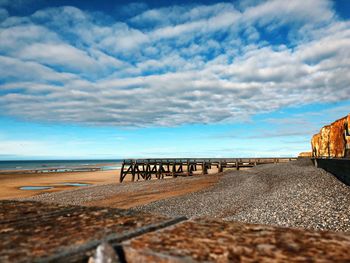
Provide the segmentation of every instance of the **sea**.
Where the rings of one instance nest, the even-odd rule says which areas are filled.
[[[97,166],[101,168],[101,170],[111,170],[120,169],[123,160],[103,160],[100,159],[96,160],[20,160],[0,161],[0,170],[37,170],[56,169],[64,171],[76,171],[81,170],[85,168],[93,167]]]

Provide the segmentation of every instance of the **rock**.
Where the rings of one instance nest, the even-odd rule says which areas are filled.
[[[104,242],[97,247],[94,257],[90,257],[88,263],[120,263],[119,258],[113,248],[109,243],[105,242]]]
[[[331,124],[326,126],[322,127],[319,133],[314,135],[311,140],[312,150],[312,156],[317,157],[326,157],[337,158],[350,157],[350,114],[347,116],[337,120]]]
[[[202,217],[222,219],[226,221],[236,221],[320,230],[346,231],[350,233],[350,221],[344,220],[350,218],[350,187],[344,184],[335,177],[322,169],[316,168],[308,158],[303,158],[287,163],[261,165],[247,170],[231,171],[222,176],[218,183],[206,189],[177,197],[160,200],[133,208],[132,210],[152,213],[169,216],[185,216],[192,219]],[[296,249],[292,244],[290,249]]]
[[[186,221],[167,228],[145,234],[130,240],[122,244],[126,258],[126,262],[131,263],[151,262],[164,263],[179,263],[218,262],[222,263],[237,262],[349,262],[350,258],[349,250],[350,238],[348,234],[329,232],[318,232],[305,230],[253,224],[248,224],[237,222],[224,222],[220,220],[201,218]]]
[[[329,157],[329,141],[330,129],[331,129],[330,125],[329,125],[322,127],[322,128],[320,132],[321,134],[320,155],[321,156]]]
[[[320,152],[321,138],[321,134],[319,133],[317,134],[315,134],[312,138],[311,145],[312,143],[312,149],[313,157],[320,157]]]
[[[302,152],[300,153],[299,153],[298,157],[301,158],[313,157],[312,156],[312,152]]]
[[[334,122],[330,125],[329,144],[329,156],[332,157],[344,157],[345,155],[346,144],[345,135],[345,129],[346,117],[343,118],[338,120]]]
[[[347,117],[345,124],[344,123],[345,129],[345,133],[346,145],[346,149],[345,156],[350,157],[350,113]]]

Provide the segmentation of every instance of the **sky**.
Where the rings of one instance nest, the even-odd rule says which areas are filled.
[[[0,160],[49,159],[106,159],[172,157],[238,157],[295,156],[300,152],[310,150],[310,138],[323,126],[350,113],[350,0],[293,0],[183,1],[135,1],[21,0],[0,0]]]

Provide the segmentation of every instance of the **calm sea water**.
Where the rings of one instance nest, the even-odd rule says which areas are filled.
[[[47,169],[51,168],[66,169],[70,169],[87,167],[92,166],[98,166],[102,168],[102,170],[110,170],[117,169],[121,167],[122,160],[26,160],[20,161],[0,161],[0,170],[24,170]]]

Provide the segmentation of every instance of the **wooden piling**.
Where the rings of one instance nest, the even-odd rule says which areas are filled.
[[[276,163],[295,160],[297,159],[289,157],[287,158],[234,158],[221,159],[217,158],[203,159],[150,159],[124,160],[121,168],[119,181],[123,182],[126,176],[130,174],[132,181],[143,179],[146,180],[151,180],[154,175],[158,180],[168,176],[176,177],[180,175],[192,176],[196,170],[197,172],[197,166],[201,167],[203,175],[208,174],[208,168],[217,167],[219,173],[223,172],[225,168],[234,168],[238,170],[242,167],[250,167],[267,163]],[[185,166],[187,166],[185,171]]]
[[[203,175],[208,174],[206,162],[204,161],[202,165],[202,173]]]
[[[221,161],[220,160],[218,167],[218,173],[222,173],[223,171],[223,165]]]

